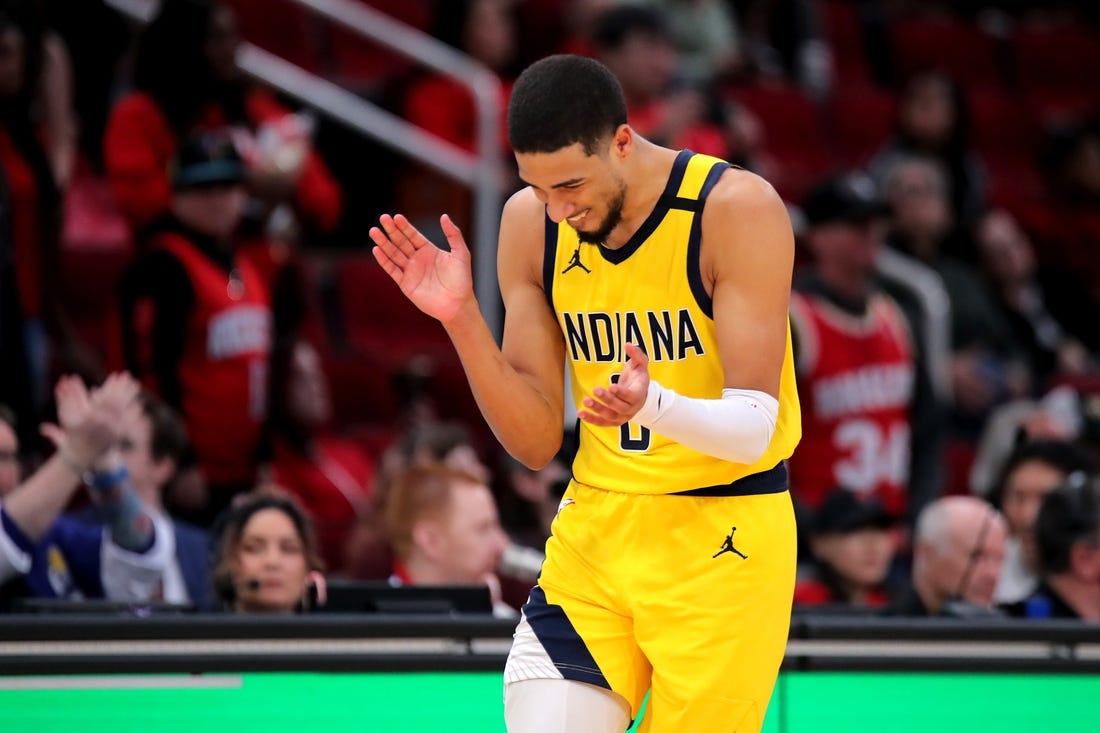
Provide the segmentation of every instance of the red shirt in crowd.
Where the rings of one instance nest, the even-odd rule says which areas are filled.
[[[802,411],[803,438],[789,465],[792,493],[808,509],[816,509],[830,489],[841,486],[865,496],[876,495],[893,516],[905,516],[908,496],[907,488],[910,466],[910,412],[914,391],[915,358],[907,324],[898,306],[885,294],[872,295],[863,316],[847,312],[822,295],[794,292],[790,304],[792,326],[799,344],[796,367]]]
[[[168,210],[170,197],[169,167],[178,143],[166,117],[151,96],[143,92],[135,92],[122,99],[113,110],[106,131],[104,145],[105,167],[119,207],[136,230],[147,226]],[[342,195],[338,185],[319,156],[312,149],[307,156],[296,187],[294,204],[300,216],[318,231],[330,231],[338,224],[342,205]],[[281,119],[289,113],[268,90],[253,88],[246,95],[245,110],[249,123],[254,127]],[[202,113],[195,129],[214,129],[232,124],[220,106],[211,103]]]
[[[340,569],[344,563],[346,537],[351,529],[366,510],[370,498],[374,469],[373,460],[361,447],[352,441],[326,435],[315,438],[308,453],[296,450],[281,440],[275,440],[272,464],[272,478],[275,483],[295,496],[314,522],[322,555],[329,569]]]

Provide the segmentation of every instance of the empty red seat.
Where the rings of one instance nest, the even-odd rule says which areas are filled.
[[[798,201],[809,186],[830,170],[833,162],[826,145],[821,116],[813,102],[796,86],[784,84],[737,86],[731,90],[732,97],[753,112],[760,120],[764,129],[764,148],[768,156],[774,161],[776,169],[770,181],[786,200]]]
[[[1037,165],[1037,158],[1043,137],[1042,128],[1029,106],[1020,99],[998,90],[972,90],[968,97],[971,119],[972,141],[976,149],[987,159]]]
[[[826,0],[822,5],[822,17],[826,39],[833,53],[836,73],[840,84],[870,81],[870,76],[864,51],[862,31],[857,8],[854,2],[842,0]]]
[[[967,87],[1001,85],[1002,77],[997,59],[996,45],[992,38],[974,25],[946,19],[908,19],[896,22],[891,30],[897,70],[902,80],[923,70],[938,70],[947,73]]]
[[[1100,34],[1084,27],[1025,27],[1018,31],[1011,41],[1015,75],[1022,90],[1041,118],[1048,124],[1060,124],[1085,117],[1100,111],[1100,94],[1096,78],[1096,69],[1100,67]]]
[[[324,24],[312,12],[293,2],[286,0],[227,0],[227,4],[234,10],[242,37],[253,44],[309,71],[315,72],[319,70],[318,47],[318,36]]]
[[[416,63],[403,55],[392,52],[376,42],[338,24],[333,24],[328,31],[327,36],[332,75],[341,82],[361,91],[374,91],[384,86],[386,82],[416,67]],[[430,33],[432,18],[431,4],[426,0],[358,0],[363,3],[413,28]]]
[[[831,101],[831,119],[840,154],[847,167],[858,167],[864,164],[885,142],[891,136],[896,116],[896,100],[893,94],[869,84],[844,84],[837,87]]]

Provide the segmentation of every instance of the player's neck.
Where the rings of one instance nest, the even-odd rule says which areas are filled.
[[[641,227],[656,206],[666,186],[678,152],[655,144],[639,137],[636,141],[636,147],[624,172],[627,188],[626,199],[624,203],[621,222],[614,228],[603,245],[609,249],[617,249],[625,245]]]

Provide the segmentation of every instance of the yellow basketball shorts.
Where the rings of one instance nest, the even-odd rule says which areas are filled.
[[[647,690],[653,690],[641,730],[648,733],[741,733],[759,731],[784,654],[789,628],[796,564],[796,528],[783,465],[771,471],[742,479],[729,487],[755,483],[760,493],[733,496],[643,495],[609,492],[571,482],[553,525],[540,578],[525,606],[505,672],[505,684],[526,679],[565,678],[604,687],[624,697],[635,719]]]

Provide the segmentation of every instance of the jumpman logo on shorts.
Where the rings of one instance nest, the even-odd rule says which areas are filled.
[[[569,265],[563,270],[561,274],[565,274],[575,268],[579,268],[583,270],[589,275],[592,271],[582,263],[580,257],[580,245],[578,245],[571,258]]]
[[[732,527],[729,535],[727,535],[721,548],[713,557],[714,559],[727,552],[733,553],[747,560],[747,556],[735,548],[733,544],[733,537],[737,527]]]

